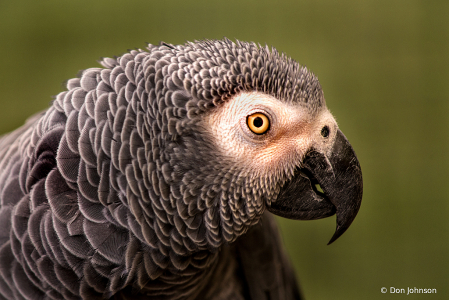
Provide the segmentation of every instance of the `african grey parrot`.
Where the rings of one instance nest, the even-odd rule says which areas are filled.
[[[224,39],[174,45],[162,43],[158,46],[150,45],[147,50],[135,50],[116,58],[105,58],[100,63],[105,67],[88,69],[66,83],[68,90],[57,95],[49,109],[30,118],[24,126],[0,138],[0,299],[301,299],[292,268],[283,250],[272,213],[288,218],[306,220],[324,218],[337,213],[337,228],[331,242],[338,238],[350,225],[359,209],[362,196],[362,174],[355,153],[326,107],[322,90],[316,77],[298,63],[273,49],[255,44]]]

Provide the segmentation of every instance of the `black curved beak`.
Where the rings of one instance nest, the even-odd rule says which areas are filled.
[[[350,226],[358,212],[361,204],[363,189],[362,175],[360,165],[353,149],[342,132],[338,130],[331,154],[327,156],[314,150],[310,151],[303,160],[302,168],[298,168],[294,176],[282,189],[276,200],[272,202],[268,210],[277,215],[292,219],[307,220],[320,219],[337,214],[337,225],[336,230],[328,244],[330,244],[340,237]]]

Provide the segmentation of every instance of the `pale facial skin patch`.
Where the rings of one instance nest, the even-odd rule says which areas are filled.
[[[307,152],[313,148],[323,153],[330,151],[338,128],[335,119],[325,107],[314,116],[310,115],[306,109],[300,105],[293,103],[287,103],[260,92],[243,92],[236,95],[214,110],[204,118],[204,125],[209,131],[222,155],[227,156],[244,165],[246,169],[250,169],[260,174],[271,174],[281,172],[288,172],[298,166]],[[268,130],[262,134],[254,134],[247,123],[247,117],[256,113],[264,114],[270,122]],[[325,138],[322,131],[328,134]]]

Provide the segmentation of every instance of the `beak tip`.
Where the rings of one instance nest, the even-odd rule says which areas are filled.
[[[355,218],[360,207],[360,200],[355,208],[347,210],[343,210],[343,213],[339,212],[337,208],[337,224],[336,229],[332,237],[328,243],[327,245],[330,245],[346,232],[346,231],[350,226]]]
[[[347,229],[343,229],[342,231],[341,227],[337,226],[337,228],[329,242],[326,244],[329,245],[336,241],[346,230]]]

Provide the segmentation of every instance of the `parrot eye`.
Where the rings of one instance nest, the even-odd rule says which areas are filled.
[[[329,128],[328,126],[324,126],[321,131],[321,135],[325,138],[327,138],[329,135]]]
[[[270,124],[270,122],[268,118],[265,114],[259,113],[255,113],[253,114],[248,116],[247,119],[247,124],[250,130],[254,133],[260,135],[265,133],[269,130]]]

